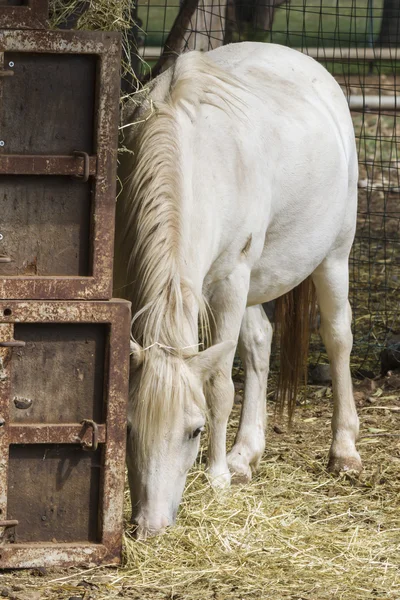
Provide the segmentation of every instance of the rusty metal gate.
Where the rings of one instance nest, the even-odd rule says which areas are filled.
[[[120,82],[120,36],[114,33],[46,31],[47,0],[0,0],[0,451],[0,569],[79,564],[119,563],[122,545],[125,450],[129,355],[130,303],[120,300],[111,300],[117,151],[117,134]]]
[[[130,308],[126,301],[92,302],[59,302],[5,301],[0,302],[0,538],[0,568],[6,568],[118,562],[121,549],[125,446],[125,421],[128,375]]]
[[[21,299],[109,299],[112,294],[112,275],[118,116],[120,81],[120,39],[118,34],[109,33],[2,30],[0,34],[0,193],[3,198],[0,226],[0,298]]]

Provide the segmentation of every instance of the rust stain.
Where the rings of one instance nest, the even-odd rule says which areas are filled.
[[[84,171],[84,160],[82,157],[70,156],[64,156],[18,155],[10,155],[2,154],[0,157],[0,175],[53,175],[83,177]],[[93,177],[97,174],[97,157],[92,155],[89,159],[89,175]]]
[[[92,436],[89,429],[79,424],[61,424],[63,425],[31,424],[22,425],[13,423],[9,425],[9,439],[11,444],[84,444],[90,447],[92,440]],[[104,425],[98,425],[98,443],[102,444],[106,443],[106,429]]]
[[[0,347],[0,419],[4,422],[0,429],[0,518],[3,518],[7,513],[8,466],[8,454],[9,444],[7,422],[9,414],[10,380],[10,360],[12,352],[12,348],[6,347]],[[1,341],[9,341],[13,339],[13,335],[14,329],[13,324],[5,323],[0,323],[0,337]],[[8,308],[4,307],[1,313],[8,312]]]

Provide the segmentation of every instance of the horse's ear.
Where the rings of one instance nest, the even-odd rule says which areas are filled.
[[[190,366],[199,376],[204,383],[217,372],[222,367],[224,362],[235,349],[236,347],[236,342],[232,341],[225,341],[212,346],[199,353],[190,359]]]
[[[132,368],[135,369],[139,368],[142,365],[144,357],[144,351],[140,345],[138,343],[131,340],[130,343],[130,363]]]

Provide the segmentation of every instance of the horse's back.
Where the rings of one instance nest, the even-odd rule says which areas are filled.
[[[340,86],[324,67],[308,56],[285,46],[275,44],[252,42],[244,42],[224,46],[206,53],[205,56],[226,73],[232,74],[251,93],[258,95],[269,108],[277,111],[277,118],[282,116],[301,119],[300,105],[313,106],[316,110],[325,111],[334,121],[351,152],[354,138],[353,128],[346,100]],[[179,73],[179,64],[189,59],[187,53],[178,59],[176,68]]]

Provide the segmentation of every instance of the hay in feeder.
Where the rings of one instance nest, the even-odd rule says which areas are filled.
[[[50,14],[50,24],[51,28],[68,27],[79,30],[94,31],[116,31],[121,33],[122,39],[122,67],[121,74],[122,78],[130,78],[137,81],[134,65],[134,61],[139,57],[134,44],[136,25],[134,18],[134,10],[135,5],[132,0],[50,0],[49,4]]]

